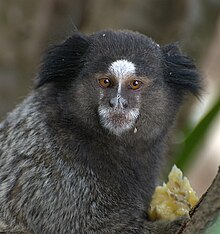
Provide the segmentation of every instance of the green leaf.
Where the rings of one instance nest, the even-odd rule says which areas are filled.
[[[177,157],[176,165],[182,170],[186,168],[187,168],[188,164],[192,162],[192,160],[195,160],[195,156],[193,156],[197,154],[194,154],[196,150],[202,142],[204,138],[210,127],[210,126],[217,115],[220,109],[220,97],[219,97],[216,102],[210,110],[206,115],[191,132],[186,138],[180,147],[180,152],[178,156]]]

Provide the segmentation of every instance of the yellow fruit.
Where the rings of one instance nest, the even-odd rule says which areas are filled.
[[[169,179],[166,185],[164,182],[163,186],[157,186],[150,205],[149,216],[151,220],[172,220],[180,216],[189,215],[189,211],[196,205],[198,201],[198,197],[196,196],[195,192],[190,185],[189,180],[185,177],[183,177],[182,171],[174,165],[168,177]]]

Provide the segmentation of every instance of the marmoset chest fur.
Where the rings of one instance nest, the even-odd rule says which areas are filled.
[[[161,47],[147,36],[129,31],[118,31],[106,30],[89,36],[77,32],[63,42],[50,48],[44,58],[32,92],[0,125],[0,219],[8,225],[14,225],[29,233],[174,233],[179,226],[148,221],[147,212],[159,173],[160,165],[163,160],[166,139],[185,96],[190,92],[198,96],[200,85],[200,79],[196,68],[191,59],[183,55],[176,44]]]

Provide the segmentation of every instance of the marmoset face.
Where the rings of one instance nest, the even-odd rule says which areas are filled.
[[[161,47],[147,36],[137,33],[129,31],[117,31],[107,30],[101,32],[95,33],[89,36],[79,33],[75,34],[62,43],[50,49],[42,65],[37,81],[37,87],[46,86],[53,95],[58,98],[59,103],[55,103],[57,109],[62,112],[60,121],[71,126],[75,121],[82,127],[96,131],[99,128],[103,128],[112,134],[120,136],[125,133],[129,134],[139,132],[152,139],[169,129],[172,124],[185,93],[190,92],[197,95],[200,88],[200,79],[196,68],[191,59],[182,54],[177,45],[173,44]],[[47,82],[52,84],[47,86]]]
[[[141,93],[149,84],[149,80],[145,77],[138,77],[136,74],[136,68],[134,63],[125,59],[120,59],[111,63],[108,69],[107,74],[101,75],[101,74],[97,77],[100,87],[99,96],[100,100],[98,108],[98,112],[100,120],[101,125],[106,128],[111,132],[117,135],[119,135],[124,132],[135,128],[135,124],[138,118],[140,113],[141,99]]]
[[[137,123],[146,120],[147,111],[149,113],[148,118],[151,119],[150,115],[154,115],[152,110],[152,105],[157,105],[158,98],[151,99],[153,95],[155,96],[155,89],[158,84],[157,94],[162,97],[164,95],[161,83],[162,72],[159,46],[148,38],[143,36],[137,37],[132,37],[136,34],[128,34],[127,32],[119,33],[105,32],[107,33],[97,34],[93,35],[92,42],[86,58],[85,73],[81,79],[86,83],[82,86],[87,87],[87,90],[82,91],[84,98],[88,96],[87,103],[94,106],[97,105],[96,111],[98,120],[101,127],[107,129],[109,132],[119,136],[125,133],[137,131]]]

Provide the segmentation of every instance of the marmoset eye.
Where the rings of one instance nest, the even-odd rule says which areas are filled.
[[[113,82],[108,78],[103,78],[99,79],[99,84],[100,84],[102,88],[108,88],[112,86],[113,84]]]
[[[135,90],[139,89],[142,85],[143,83],[141,81],[137,80],[134,80],[129,83],[129,88],[133,90]]]

